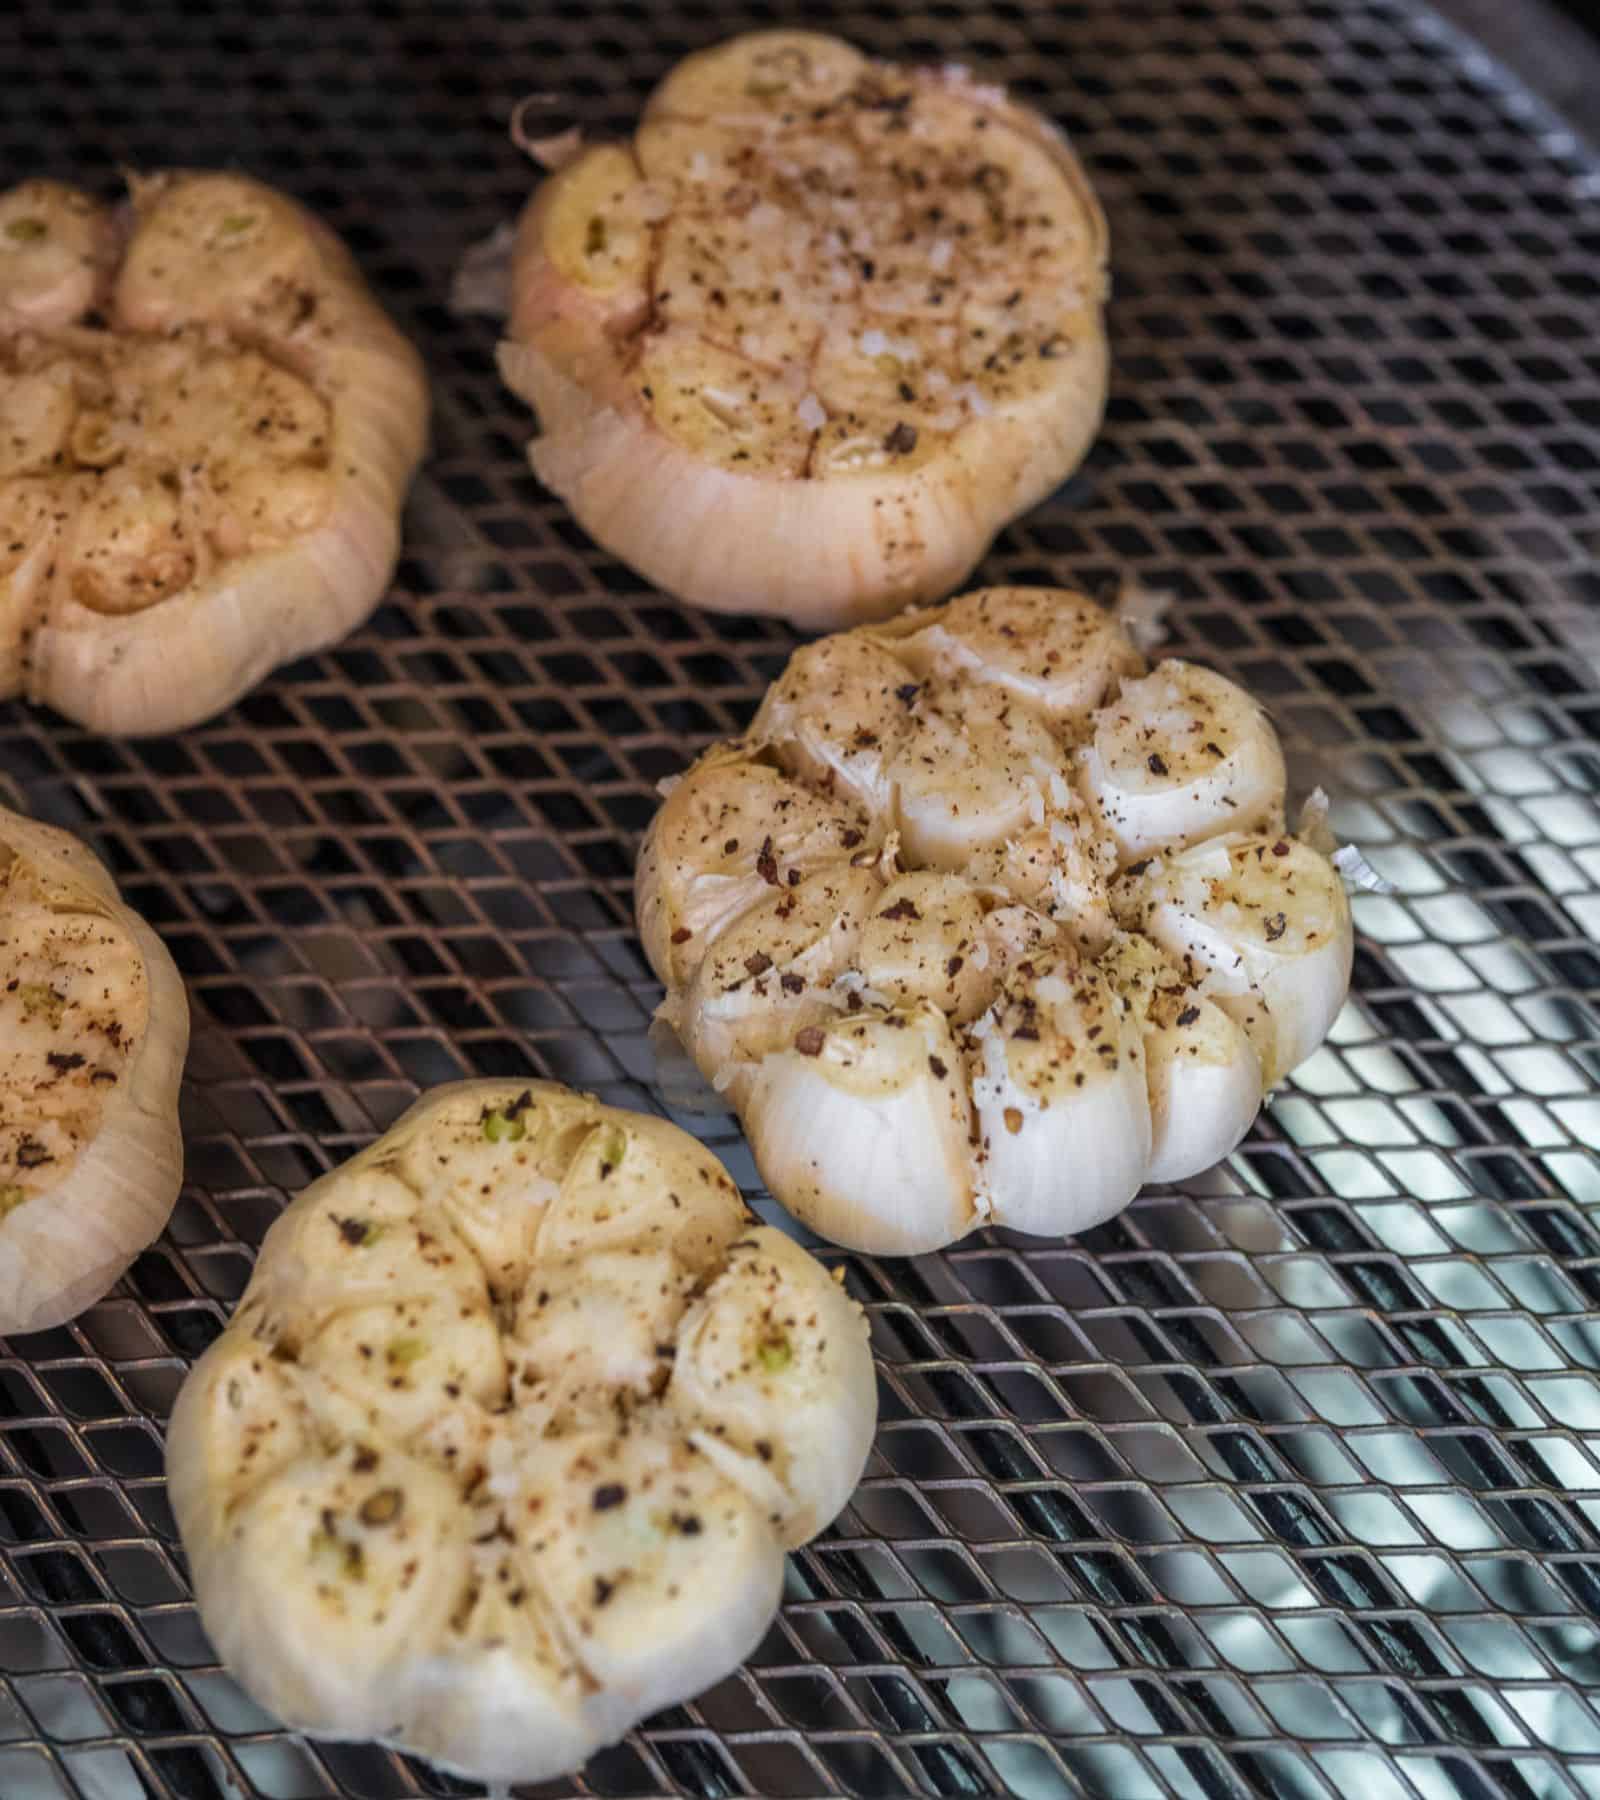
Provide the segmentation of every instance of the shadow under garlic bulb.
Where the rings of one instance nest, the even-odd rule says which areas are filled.
[[[501,374],[539,415],[531,466],[597,541],[669,593],[711,609],[776,614],[813,629],[852,624],[948,593],[969,573],[998,529],[1051,491],[1082,458],[1102,413],[1108,361],[1101,316],[1107,231],[1096,201],[1062,134],[1039,115],[953,65],[924,69],[870,59],[837,38],[798,30],[742,35],[681,62],[654,92],[631,142],[594,146],[540,185],[522,218],[513,258],[513,305]]]
[[[110,875],[89,850],[70,835],[0,807],[0,1336],[40,1330],[63,1323],[100,1298],[165,1227],[179,1193],[183,1162],[177,1100],[189,1033],[187,996],[168,952],[150,928],[120,900]]]
[[[635,897],[644,948],[668,992],[662,1011],[705,1077],[736,1106],[763,1177],[779,1200],[820,1235],[861,1250],[908,1254],[941,1247],[986,1221],[1050,1236],[1079,1231],[1120,1211],[1146,1181],[1176,1181],[1213,1165],[1241,1140],[1268,1090],[1321,1043],[1348,991],[1353,942],[1348,902],[1333,864],[1284,828],[1284,759],[1269,720],[1247,694],[1217,673],[1175,658],[1147,669],[1117,620],[1078,594],[1043,589],[989,589],[798,649],[741,741],[714,747],[671,786],[641,850]]]
[[[184,1384],[168,1433],[168,1486],[209,1637],[247,1691],[295,1728],[323,1737],[380,1739],[470,1779],[536,1782],[572,1769],[648,1714],[696,1694],[734,1669],[759,1643],[779,1603],[784,1550],[807,1542],[843,1507],[864,1468],[877,1413],[864,1315],[823,1267],[784,1234],[755,1223],[720,1164],[681,1130],[546,1083],[471,1082],[435,1089],[368,1149],[312,1186],[271,1227],[236,1315]]]
[[[74,188],[34,180],[0,193],[0,697],[20,693],[100,732],[138,734],[178,730],[218,713],[280,663],[338,640],[368,615],[386,590],[398,553],[399,509],[423,448],[428,400],[419,358],[371,298],[349,253],[327,228],[286,197],[241,175],[174,172],[131,178],[131,206],[116,213]]]

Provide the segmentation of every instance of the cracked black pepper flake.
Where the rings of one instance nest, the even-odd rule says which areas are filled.
[[[769,834],[764,840],[756,861],[757,872],[768,885],[779,885],[778,866],[772,838]]]
[[[1275,942],[1283,937],[1287,929],[1287,920],[1284,912],[1279,911],[1266,919],[1264,923],[1264,932],[1268,941]]]
[[[895,697],[908,706],[913,704],[920,690],[920,684],[914,683],[907,683],[895,688]]]
[[[1178,1015],[1177,1022],[1179,1026],[1188,1026],[1194,1024],[1200,1017],[1199,1008],[1191,1005],[1184,1008]]]
[[[607,1605],[615,1592],[615,1584],[603,1577],[595,1576],[593,1582],[593,1603],[597,1609]]]
[[[928,1059],[930,1069],[936,1079],[942,1080],[946,1078],[948,1071],[947,1066],[938,1056],[930,1054]]]
[[[612,1482],[599,1485],[593,1490],[592,1501],[593,1509],[598,1512],[610,1510],[624,1503],[628,1491],[623,1483]]]
[[[824,1046],[824,1033],[820,1027],[810,1026],[800,1030],[795,1039],[795,1048],[801,1054],[807,1056],[819,1056]]]
[[[882,911],[878,917],[892,921],[920,921],[921,915],[912,901],[907,897],[903,897]]]
[[[1147,766],[1151,772],[1159,777],[1165,777],[1169,774],[1168,766],[1161,754],[1152,752],[1147,758]]]
[[[53,1052],[47,1052],[47,1062],[52,1069],[62,1073],[73,1071],[83,1066],[86,1060],[83,1055],[75,1052]]]
[[[378,1490],[363,1502],[358,1511],[358,1517],[363,1524],[374,1527],[386,1526],[392,1523],[399,1517],[404,1505],[404,1494],[397,1486]]]
[[[908,454],[915,449],[918,441],[918,433],[917,428],[904,421],[898,421],[883,440],[883,448],[890,454]]]
[[[16,1166],[21,1169],[39,1168],[56,1160],[43,1144],[30,1136],[25,1135],[20,1140],[15,1156]]]

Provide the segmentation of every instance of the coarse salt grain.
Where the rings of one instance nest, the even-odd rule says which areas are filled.
[[[801,425],[808,430],[818,430],[827,422],[828,414],[815,394],[808,392],[801,399],[796,409],[796,415]]]

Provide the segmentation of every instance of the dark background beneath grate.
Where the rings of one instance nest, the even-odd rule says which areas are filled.
[[[784,1612],[747,1669],[540,1794],[1406,1796],[1410,1800],[1600,1795],[1600,1098],[1600,838],[1595,547],[1600,540],[1600,166],[1423,8],[1380,0],[1127,0],[972,8],[940,4],[807,10],[879,51],[977,61],[1069,127],[1113,219],[1117,372],[1107,429],[1083,474],[997,544],[982,575],[1109,588],[1124,571],[1177,592],[1175,646],[1221,665],[1274,706],[1300,793],[1318,782],[1396,893],[1359,898],[1355,996],[1340,1025],[1224,1169],[1064,1245],[986,1234],[914,1263],[843,1257],[881,1353],[883,1428],[867,1482],[836,1528],[793,1561]],[[17,704],[0,707],[0,790],[93,839],[188,976],[196,1027],[185,1102],[189,1177],[169,1234],[75,1327],[0,1346],[0,1787],[5,1800],[471,1793],[370,1747],[310,1747],[280,1732],[222,1676],[195,1622],[160,1482],[160,1430],[187,1362],[214,1336],[282,1199],[365,1141],[433,1080],[534,1070],[649,1105],[646,1024],[657,995],[629,926],[628,870],[658,779],[745,718],[792,641],[781,628],[685,613],[596,552],[524,468],[525,417],[496,384],[491,324],[451,319],[441,300],[458,253],[514,210],[530,181],[503,128],[516,96],[553,88],[590,127],[621,129],[675,57],[761,16],[737,4],[603,0],[563,10],[320,1],[311,6],[12,6],[0,22],[3,178],[47,171],[111,191],[118,163],[237,162],[323,209],[424,348],[436,381],[435,451],[408,512],[408,550],[390,603],[346,645],[283,671],[227,716],[176,740],[114,745]],[[725,1123],[696,1122],[753,1190],[749,1158]]]

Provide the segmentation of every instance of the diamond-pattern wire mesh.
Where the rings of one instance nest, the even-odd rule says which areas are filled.
[[[746,1669],[539,1794],[936,1794],[1459,1797],[1600,1795],[1600,952],[1600,582],[1591,565],[1600,534],[1599,165],[1426,11],[1387,0],[997,0],[981,9],[941,4],[804,11],[880,51],[978,62],[1067,125],[1106,199],[1115,237],[1115,398],[1088,470],[997,544],[983,578],[1110,587],[1125,573],[1178,594],[1172,639],[1260,692],[1287,736],[1296,791],[1327,786],[1339,835],[1358,841],[1395,892],[1359,896],[1355,995],[1330,1044],[1281,1092],[1228,1166],[1062,1245],[987,1233],[913,1263],[840,1257],[874,1321],[884,1420],[867,1482],[833,1531],[793,1560],[783,1614]],[[215,1334],[283,1197],[372,1137],[428,1082],[474,1073],[540,1072],[650,1106],[652,984],[630,927],[629,866],[659,778],[744,720],[792,641],[779,627],[684,612],[598,553],[524,469],[525,418],[495,381],[492,324],[452,318],[442,301],[458,253],[518,205],[530,176],[503,131],[514,98],[551,89],[590,127],[620,129],[673,58],[763,16],[738,4],[604,0],[565,10],[335,1],[255,8],[25,5],[0,20],[4,178],[49,171],[111,191],[118,163],[237,162],[323,209],[424,348],[436,383],[435,451],[408,512],[408,552],[390,603],[345,646],[282,672],[224,718],[178,739],[116,745],[14,704],[0,707],[5,796],[91,837],[188,977],[196,1028],[185,1098],[188,1180],[170,1231],[76,1326],[0,1346],[0,1791],[7,1799],[452,1794],[475,1791],[370,1747],[311,1746],[282,1732],[222,1675],[194,1619],[160,1479],[160,1432],[186,1364]],[[747,1187],[755,1176],[734,1129],[698,1119]]]

